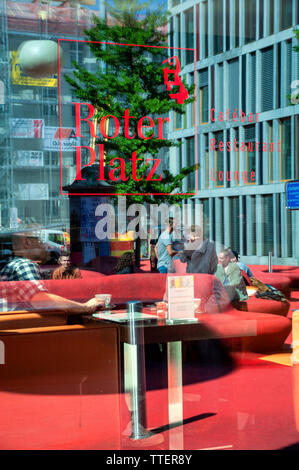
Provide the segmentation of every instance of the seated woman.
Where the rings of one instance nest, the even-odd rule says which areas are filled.
[[[114,269],[116,275],[117,274],[127,274],[134,273],[134,269],[135,257],[134,252],[125,252],[121,257],[118,262]]]
[[[215,275],[220,281],[223,285],[227,292],[231,301],[243,301],[248,299],[248,295],[246,290],[246,286],[239,267],[237,263],[231,262],[230,255],[230,250],[226,249],[218,254],[218,259],[219,263]]]

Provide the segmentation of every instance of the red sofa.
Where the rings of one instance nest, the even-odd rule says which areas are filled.
[[[239,311],[231,305],[225,290],[222,285],[215,276],[200,274],[195,274],[195,298],[201,298],[205,313],[200,314],[200,319],[217,332],[217,337],[229,338],[231,333],[231,338],[236,338],[234,327],[240,319],[256,320],[256,334],[249,337],[245,333],[238,340],[234,339],[234,347],[241,347],[253,351],[271,351],[280,348],[291,330],[291,321],[283,316],[266,313],[270,303],[273,312],[277,302],[259,299],[254,299],[251,304],[255,310],[249,311]],[[84,302],[98,293],[112,293],[112,303],[124,303],[131,300],[139,300],[146,303],[163,299],[166,295],[167,274],[146,273],[148,274],[135,274],[91,277],[86,279],[70,280],[45,280],[45,284],[51,293]],[[27,315],[0,315],[0,329],[26,328],[36,326],[43,327],[66,324],[66,318],[62,315],[46,315],[35,313]],[[7,283],[1,283],[2,287]]]
[[[251,296],[246,302],[236,302],[234,307],[239,310],[251,312],[269,313],[287,316],[289,309],[290,305],[288,301],[276,301],[264,299],[256,298],[255,296]],[[286,297],[289,297],[290,293],[290,283],[288,279],[280,276],[275,276],[267,281],[266,276],[263,280],[260,275],[256,277],[262,281],[262,282],[271,284],[282,292],[283,292]],[[174,268],[177,274],[182,274],[186,273],[186,263],[183,263],[179,260],[174,260]],[[250,280],[246,274],[242,272],[247,284],[251,285]]]
[[[299,266],[282,266],[284,265],[273,266],[271,274],[268,271],[268,266],[262,265],[251,265],[250,268],[254,276],[262,281],[262,282],[270,284],[288,295],[291,289],[299,289]]]

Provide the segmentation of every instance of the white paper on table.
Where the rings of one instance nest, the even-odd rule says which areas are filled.
[[[194,275],[185,275],[183,276],[168,276],[168,319],[177,319],[194,318]]]

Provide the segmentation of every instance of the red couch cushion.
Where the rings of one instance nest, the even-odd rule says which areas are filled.
[[[203,274],[194,274],[195,288],[195,298],[201,298],[206,313],[199,317],[219,332],[219,337],[229,338],[237,336],[235,332],[239,331],[238,347],[253,351],[274,350],[281,346],[291,330],[291,324],[290,320],[281,316],[268,313],[238,311],[231,306],[228,296],[223,286],[215,276]],[[147,273],[149,274],[139,274],[117,275],[71,280],[47,280],[43,282],[50,292],[66,298],[85,301],[93,297],[97,293],[112,293],[112,303],[134,300],[147,301],[160,300],[165,296],[167,276],[166,274]],[[249,325],[252,329],[253,319],[256,327],[253,334],[248,335],[245,326],[244,335],[240,334],[239,324],[240,319],[251,320]],[[251,302],[261,306],[271,302],[269,309],[274,307],[275,301],[265,301],[261,299],[256,299]],[[22,282],[14,283],[21,287]],[[0,283],[0,287],[4,285],[10,283]]]

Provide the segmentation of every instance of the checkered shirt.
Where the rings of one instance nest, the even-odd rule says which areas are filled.
[[[26,308],[30,307],[32,298],[37,292],[47,291],[47,290],[41,281],[41,277],[37,265],[28,259],[19,257],[16,257],[5,265],[3,269],[0,272],[0,280],[3,281],[9,281],[9,287],[7,283],[3,284],[0,282],[0,310],[7,311]],[[28,281],[20,283],[15,281]]]

